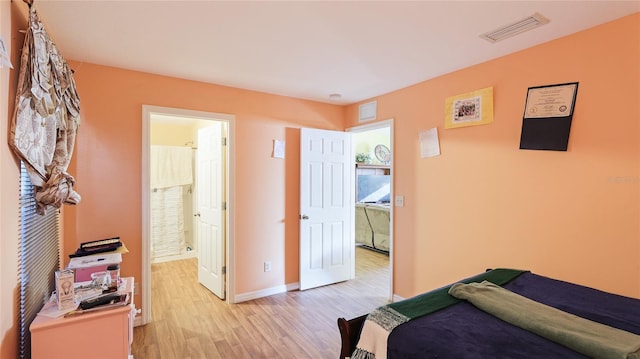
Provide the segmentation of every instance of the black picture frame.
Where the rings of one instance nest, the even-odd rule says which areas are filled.
[[[567,151],[571,126],[578,90],[578,82],[531,87],[528,88],[521,133],[520,149],[541,150]]]

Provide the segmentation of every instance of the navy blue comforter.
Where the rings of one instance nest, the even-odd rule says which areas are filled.
[[[390,334],[388,340],[388,359],[433,358],[452,358],[461,359],[484,358],[586,358],[584,355],[500,320],[482,311],[465,301],[431,314],[410,321],[395,328]],[[640,335],[640,300],[621,296],[529,273],[524,273],[503,287],[521,295],[572,314]]]

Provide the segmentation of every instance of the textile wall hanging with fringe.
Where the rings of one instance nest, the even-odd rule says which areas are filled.
[[[29,27],[26,32],[22,53],[15,108],[11,123],[9,138],[9,144],[18,157],[24,162],[31,180],[35,187],[35,196],[38,214],[44,214],[48,206],[59,208],[64,204],[77,204],[82,197],[72,189],[76,181],[67,171],[71,159],[76,135],[80,121],[80,111],[79,100],[71,69],[49,36],[30,1],[26,1],[29,5]]]

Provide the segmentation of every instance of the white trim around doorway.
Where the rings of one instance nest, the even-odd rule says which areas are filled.
[[[156,114],[207,120],[226,121],[228,131],[227,142],[227,185],[226,192],[227,204],[226,227],[227,231],[226,240],[226,302],[231,303],[236,303],[235,272],[235,178],[235,115],[147,105],[142,105],[142,178],[141,182],[142,190],[142,265],[141,292],[142,296],[141,311],[141,316],[136,318],[135,325],[143,325],[148,323],[152,320],[151,307],[151,282],[150,233],[150,198],[149,194],[150,182],[149,174],[150,170],[150,119],[152,114]]]
[[[390,235],[389,242],[390,247],[389,250],[389,264],[390,268],[389,289],[390,287],[389,299],[394,302],[394,289],[393,285],[394,271],[394,262],[393,258],[394,244],[394,208],[395,203],[394,188],[395,169],[394,168],[395,157],[394,134],[394,118],[389,119],[363,125],[351,127],[346,129],[347,132],[355,133],[368,131],[388,127],[390,130],[390,137],[391,159],[389,165],[390,165],[391,181],[391,193],[390,197],[391,201],[390,206],[390,226],[389,231]],[[352,145],[352,158],[355,158],[355,147]]]

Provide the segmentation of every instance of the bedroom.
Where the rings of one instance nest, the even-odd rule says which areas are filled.
[[[637,14],[378,97],[378,119],[394,118],[396,193],[406,196],[405,206],[395,210],[395,277],[394,294],[405,298],[491,266],[517,266],[632,297],[640,297],[640,230],[639,108],[610,105],[637,104],[640,54],[637,47],[640,18]],[[237,147],[237,179],[252,178],[258,172],[262,179],[261,189],[248,182],[238,182],[237,201],[237,245],[247,263],[262,262],[267,255],[275,265],[269,274],[257,266],[237,267],[236,293],[252,293],[297,282],[297,220],[297,175],[295,152],[280,162],[269,160],[268,151],[274,138],[286,139],[288,149],[297,148],[300,126],[342,130],[357,124],[358,103],[343,107],[78,62],[76,80],[82,92],[84,118],[73,167],[84,202],[79,207],[65,209],[65,252],[69,252],[81,241],[119,233],[138,258],[140,251],[140,204],[131,198],[140,198],[140,159],[133,155],[141,149],[140,106],[145,103],[237,114],[237,137],[245,141]],[[526,87],[580,80],[580,87],[568,152],[520,151],[518,145]],[[431,159],[418,159],[417,132],[443,124],[445,97],[494,85],[496,118],[491,125],[441,131],[442,156]],[[15,238],[16,210],[6,203],[14,203],[16,180],[10,176],[15,164],[5,145],[2,150],[2,239]],[[3,334],[11,331],[15,269],[12,260],[2,260],[2,296]],[[2,33],[5,40],[12,37],[5,24],[20,28],[22,15],[14,14],[9,22],[4,21],[18,4],[3,2]],[[125,264],[122,271],[139,278],[142,270],[139,258]],[[8,73],[3,69],[3,106],[10,103]],[[2,256],[15,252],[15,243],[3,240]],[[6,131],[6,113],[2,113],[2,131]],[[612,273],[623,273],[618,279],[609,280]],[[12,350],[10,338],[2,350]],[[101,186],[107,181],[118,191]],[[122,104],[116,108],[109,105],[112,101]]]

